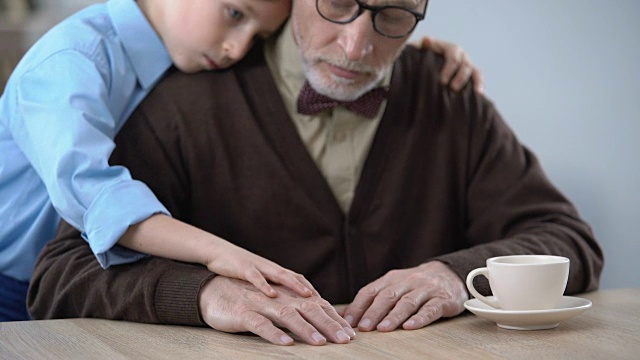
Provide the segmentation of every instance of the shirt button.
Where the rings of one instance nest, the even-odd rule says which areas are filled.
[[[339,131],[334,134],[334,140],[337,142],[343,142],[346,138],[346,133],[343,131]]]

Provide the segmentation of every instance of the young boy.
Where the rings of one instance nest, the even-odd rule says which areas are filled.
[[[277,296],[267,280],[287,286],[302,296],[311,296],[313,287],[304,277],[211,234],[174,219],[144,183],[132,179],[127,169],[119,166],[109,166],[108,159],[114,147],[113,139],[131,113],[172,65],[187,73],[225,68],[241,60],[256,38],[266,38],[277,30],[289,14],[291,0],[111,0],[85,9],[57,25],[30,49],[13,73],[0,100],[0,256],[0,321],[29,319],[25,304],[26,293],[34,262],[40,250],[55,234],[61,216],[82,232],[103,268],[135,261],[149,254],[205,265],[212,272],[249,281],[268,296]]]

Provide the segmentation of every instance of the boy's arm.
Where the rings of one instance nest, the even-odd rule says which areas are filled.
[[[2,117],[2,125],[9,129],[13,139],[41,179],[56,210],[64,219],[83,232],[96,257],[103,267],[134,261],[145,255],[114,246],[129,226],[157,213],[169,214],[167,210],[144,183],[132,179],[128,170],[121,166],[109,166],[108,159],[115,146],[113,139],[121,124],[121,112],[126,101],[119,96],[128,92],[121,89],[136,87],[135,74],[121,74],[113,77],[100,52],[83,53],[73,50],[62,50],[51,55],[38,63],[28,59],[17,67],[3,95],[7,117]]]
[[[277,296],[276,291],[268,284],[267,280],[287,286],[302,296],[311,296],[313,287],[303,276],[280,266],[275,263],[237,246],[219,237],[188,224],[164,215],[155,215],[131,227],[117,243],[128,248],[149,254],[181,261],[205,265],[212,272],[229,277],[245,280],[251,283],[268,296],[273,297]]]
[[[30,68],[20,69],[7,91],[14,104],[6,124],[19,146],[44,183],[54,206],[64,219],[83,232],[100,264],[104,267],[132,262],[144,257],[143,253],[207,265],[211,271],[251,282],[268,296],[276,296],[275,291],[268,285],[267,280],[287,286],[303,296],[311,296],[313,287],[302,276],[231,244],[217,237],[169,217],[169,213],[144,182],[133,180],[128,169],[122,166],[110,166],[108,160],[115,147],[114,138],[122,123],[112,98],[128,92],[111,89],[120,86],[136,86],[134,77],[127,82],[127,75],[112,79],[108,66],[100,67],[99,54],[91,58],[77,51],[67,50],[52,55],[42,62]],[[136,252],[115,246],[117,242]],[[119,240],[126,233],[124,240]]]

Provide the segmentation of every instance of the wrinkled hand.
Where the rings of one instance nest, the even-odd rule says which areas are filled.
[[[286,328],[301,339],[311,345],[322,345],[329,341],[342,344],[347,343],[355,336],[355,332],[337,312],[333,306],[317,295],[309,297],[300,297],[288,289],[280,286],[276,286],[280,295],[276,298],[271,298],[266,296],[250,284],[244,281],[221,276],[217,276],[208,281],[201,290],[199,296],[199,307],[201,316],[208,325],[215,329],[226,332],[251,332],[277,345],[291,345],[295,341],[279,327]]]
[[[453,43],[443,41],[428,37],[423,37],[418,46],[425,49],[428,48],[439,54],[443,55],[445,60],[444,66],[441,72],[441,82],[450,86],[454,91],[458,91],[463,88],[470,78],[473,82],[474,89],[478,93],[483,93],[485,85],[483,76],[480,70],[472,64],[471,59],[461,47]]]
[[[464,309],[463,303],[469,299],[464,283],[448,266],[440,262],[434,261],[413,268],[390,271],[385,275],[364,287],[359,291],[352,303],[345,308],[343,314],[346,320],[353,326],[358,325],[358,329],[362,331],[392,331],[401,326],[406,330],[421,328],[442,317],[452,317],[461,313]]]
[[[285,286],[302,296],[309,297],[317,293],[309,281],[302,275],[287,269],[269,260],[226,241],[222,241],[215,244],[216,250],[211,252],[214,256],[206,262],[207,269],[217,274],[248,281],[265,294],[270,297],[276,297],[278,294],[268,282],[268,280],[274,283],[280,284]]]

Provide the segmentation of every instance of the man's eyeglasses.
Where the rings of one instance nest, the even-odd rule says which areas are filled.
[[[316,0],[316,7],[319,14],[325,19],[331,22],[339,24],[346,24],[352,22],[357,18],[366,10],[370,10],[374,29],[381,35],[391,38],[400,38],[405,36],[412,32],[416,26],[418,22],[424,19],[428,2],[426,1],[425,8],[422,13],[403,7],[394,5],[378,6],[371,6],[366,4],[359,0]]]

